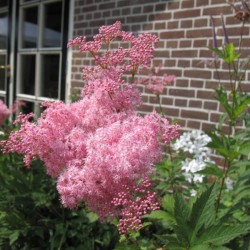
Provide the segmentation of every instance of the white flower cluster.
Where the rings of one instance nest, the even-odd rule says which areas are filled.
[[[185,159],[185,161],[183,161],[182,170],[184,171],[184,175],[187,181],[191,183],[193,182],[196,183],[200,183],[203,181],[204,175],[198,174],[195,173],[202,170],[206,167],[206,162],[213,162],[210,158],[211,150],[207,147],[206,146],[211,140],[211,138],[207,135],[201,131],[197,130],[191,130],[193,131],[186,132],[181,135],[176,141],[174,145],[173,144],[173,149],[177,151],[181,150],[182,151],[187,152],[190,154],[190,158]]]

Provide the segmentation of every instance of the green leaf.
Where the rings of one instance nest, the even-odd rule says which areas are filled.
[[[21,231],[17,230],[15,231],[9,236],[10,244],[10,245],[14,245],[12,244],[19,238],[20,232]]]
[[[160,220],[164,220],[171,221],[171,222],[175,221],[173,216],[169,214],[169,213],[162,210],[155,210],[157,211],[152,211],[150,214],[146,215],[143,216],[143,218],[153,219]]]
[[[213,184],[211,187],[201,194],[199,198],[196,201],[193,206],[190,218],[190,223],[192,230],[192,237],[191,242],[195,241],[197,234],[197,233],[201,228],[205,226],[206,227],[214,223],[215,219],[215,206],[216,194],[215,189]]]
[[[123,243],[119,243],[115,248],[115,250],[140,250],[142,249],[138,246],[134,244],[128,244],[125,242]]]
[[[174,213],[177,225],[175,226],[174,227],[175,232],[179,241],[184,243],[184,241],[186,245],[189,245],[190,240],[191,236],[192,229],[189,227],[188,222],[190,213],[189,208],[183,198],[180,194],[177,194],[175,197],[175,202]]]
[[[165,195],[163,198],[162,203],[162,207],[172,215],[174,215],[174,204],[175,202],[173,196],[169,195]]]
[[[195,245],[204,244],[208,244],[210,243],[216,245],[221,245],[225,244],[229,242],[238,236],[246,234],[250,229],[250,225],[248,222],[248,224],[232,226],[224,225],[219,224],[219,225],[209,227],[208,229],[204,231],[205,232],[196,239]]]
[[[229,44],[223,46],[224,53],[223,58],[224,61],[229,64],[233,62],[234,62],[234,60],[240,57],[240,53],[236,53],[235,51],[235,47],[233,43],[229,43]]]
[[[185,250],[186,248],[182,246],[180,242],[177,239],[175,235],[155,235],[156,237],[157,238],[164,243],[167,247],[167,249],[174,250]]]
[[[250,96],[246,95],[242,96],[241,96],[236,99],[240,99],[240,104],[238,105],[237,106],[235,110],[235,117],[237,117],[247,108],[250,103]]]
[[[223,177],[223,173],[222,169],[221,169],[216,165],[212,163],[207,163],[208,167],[207,167],[203,170],[197,172],[197,173],[202,174],[208,176],[215,176],[219,178],[222,178]]]

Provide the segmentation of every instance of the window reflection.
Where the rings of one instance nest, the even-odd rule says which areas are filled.
[[[59,64],[60,60],[59,55],[43,55],[42,58],[42,69],[41,74],[42,78],[41,87],[41,96],[45,97],[54,98],[58,98],[58,94],[59,74]]]
[[[8,27],[8,18],[7,13],[0,13],[0,49],[7,49],[7,43]]]
[[[38,15],[38,11],[37,7],[30,7],[32,8],[27,8],[23,10],[23,18],[22,39],[22,43],[21,47],[24,48],[36,48],[37,46],[38,27],[37,23]]]
[[[0,67],[0,90],[3,90],[4,92],[5,88],[6,75],[6,71],[5,69]],[[6,65],[6,56],[4,55],[0,55],[0,66],[2,66]]]
[[[3,7],[7,7],[8,5],[8,0],[0,0],[0,8]]]
[[[35,76],[36,60],[36,56],[34,55],[22,55],[21,58],[20,72],[21,74],[21,86],[20,93],[32,95],[36,94],[35,93],[34,88],[35,90]]]
[[[60,47],[61,45],[61,30],[62,26],[61,22],[62,18],[62,5],[61,1],[56,3],[51,4],[47,4],[45,5],[44,14],[44,21],[43,42],[43,47]]]

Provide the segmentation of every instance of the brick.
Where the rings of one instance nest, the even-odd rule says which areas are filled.
[[[143,6],[143,13],[146,13],[153,12],[154,8],[154,5],[146,5],[148,6]]]
[[[213,102],[207,101],[205,102],[204,103],[204,109],[211,110],[217,110],[218,106],[218,103],[217,102]]]
[[[83,5],[82,9],[81,7],[81,12],[85,13],[88,12],[92,12],[96,10],[97,10],[97,6],[96,5],[88,6]]]
[[[204,86],[204,81],[202,80],[196,80],[192,79],[191,82],[190,86],[194,88],[203,88]]]
[[[205,6],[209,4],[209,0],[197,0],[196,2],[196,6],[199,7],[201,6]]]
[[[168,97],[164,96],[162,96],[162,104],[165,105],[173,105],[173,98]]]
[[[178,29],[178,26],[179,22],[177,21],[171,21],[167,22],[167,28],[170,29]]]
[[[176,65],[176,60],[166,60],[164,64],[165,67],[175,67]]]
[[[175,11],[174,16],[175,19],[180,19],[191,18],[195,17],[200,16],[200,9],[193,9],[191,10]]]
[[[213,99],[214,95],[214,92],[212,91],[202,90],[198,90],[197,93],[197,98],[204,99]]]
[[[206,112],[191,110],[181,110],[181,117],[186,118],[202,120],[208,120],[208,113]]]
[[[190,97],[194,97],[195,95],[195,94],[194,90],[182,89],[169,89],[169,95],[175,96]]]
[[[182,1],[181,8],[182,6],[182,10],[184,8],[193,8],[194,6],[194,2],[196,1],[192,0],[185,0],[187,1]]]
[[[200,40],[194,40],[193,46],[196,47],[203,47],[207,46],[207,39],[203,40],[204,39]]]
[[[208,19],[196,19],[198,20],[194,20],[194,27],[204,27],[208,26]]]
[[[175,104],[173,105],[177,106],[182,107],[187,107],[187,100],[185,99],[175,99]]]
[[[175,85],[178,87],[188,87],[189,85],[189,83],[187,79],[176,79],[176,81]]]
[[[175,9],[179,9],[180,6],[179,1],[175,1],[173,2],[169,2],[168,5],[168,9],[171,10]]]
[[[183,58],[183,57],[185,58],[189,57],[187,58],[197,57],[198,51],[196,50],[176,50],[172,52],[172,57]]]
[[[171,19],[172,15],[172,13],[158,13],[160,14],[149,15],[149,21],[165,20],[164,21]]]
[[[184,31],[182,30],[180,31],[170,31],[162,32],[160,35],[160,39],[172,39],[183,38],[184,36]]]
[[[187,30],[186,35],[187,38],[195,38],[212,37],[212,32],[210,28],[205,28],[207,29],[199,29],[191,30]]]
[[[202,106],[202,101],[198,100],[189,100],[189,104],[188,107],[195,108],[201,108]]]
[[[142,11],[141,12],[141,7],[139,6],[140,7],[136,7],[132,9],[132,13],[135,14],[141,13]]]
[[[187,48],[191,47],[192,41],[188,40],[181,40],[179,46],[179,47],[183,48]]]
[[[178,60],[178,67],[184,68],[189,67],[190,67],[190,61],[186,60]]]
[[[210,71],[202,70],[194,69],[190,69],[192,70],[185,70],[184,72],[184,76],[192,78],[198,78],[207,79],[211,78],[211,73]]]
[[[211,122],[215,122],[216,123],[219,121],[221,114],[217,113],[213,113],[215,112],[211,113],[210,120]]]
[[[189,28],[193,26],[193,20],[181,20],[181,24],[180,27],[183,28]]]
[[[163,110],[167,117],[168,116],[173,116],[178,117],[179,115],[180,110],[178,109],[167,107],[163,107]]]
[[[99,5],[99,10],[101,10],[102,12],[102,10],[115,8],[115,2],[107,2],[109,3],[104,3]]]
[[[222,12],[225,16],[226,14],[230,14],[232,13],[230,8],[229,5],[226,5],[222,7],[213,6],[215,7],[204,8],[203,13],[203,15],[210,15],[208,16],[213,15],[213,16],[220,15]]]
[[[201,126],[201,123],[196,121],[189,121],[188,119],[187,123],[187,127],[191,128],[192,129],[198,129],[199,130]]]
[[[207,123],[202,123],[202,129],[201,127],[202,131],[208,132],[209,131],[214,131],[216,127],[215,124]]]
[[[147,16],[146,15],[136,16],[138,15],[134,16],[128,16],[127,19],[128,24],[129,23],[134,23],[132,22],[136,23],[139,22],[143,22],[147,21]]]
[[[155,23],[155,27],[156,31],[158,29],[166,29],[166,23],[164,22],[160,22],[162,23]]]
[[[155,7],[155,11],[162,11],[166,9],[167,4],[163,3],[158,3],[160,4],[156,4]]]
[[[174,40],[170,41],[172,40],[168,41],[167,42],[167,48],[178,48],[178,41],[172,41]]]

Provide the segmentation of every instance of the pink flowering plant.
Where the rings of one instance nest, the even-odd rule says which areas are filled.
[[[154,164],[162,160],[163,145],[167,145],[178,136],[179,125],[173,125],[163,116],[154,112],[143,117],[137,114],[136,110],[142,103],[141,96],[134,77],[142,69],[150,66],[154,50],[159,38],[155,35],[146,33],[137,36],[121,30],[121,23],[117,21],[114,25],[100,27],[98,35],[94,36],[92,41],[87,41],[86,37],[78,37],[68,42],[68,47],[77,46],[82,53],[89,53],[93,56],[94,66],[83,68],[85,86],[82,91],[82,97],[79,101],[68,104],[61,102],[43,103],[42,106],[46,108],[36,122],[29,122],[35,114],[20,114],[14,123],[20,125],[20,129],[12,132],[7,140],[1,142],[4,153],[16,152],[24,155],[24,163],[28,168],[34,159],[41,159],[44,163],[48,174],[57,179],[57,189],[60,195],[61,203],[67,208],[75,208],[82,203],[86,204],[89,209],[97,213],[101,221],[119,220],[118,225],[120,234],[129,235],[130,232],[138,230],[142,227],[141,217],[160,207],[155,191],[151,187],[150,177],[154,172]],[[118,40],[123,43],[128,43],[128,47],[111,50],[111,43]],[[126,83],[123,75],[130,75],[130,82]],[[161,88],[149,87],[158,93]],[[160,83],[151,79],[150,85]],[[174,77],[170,77],[167,82],[172,81]]]

